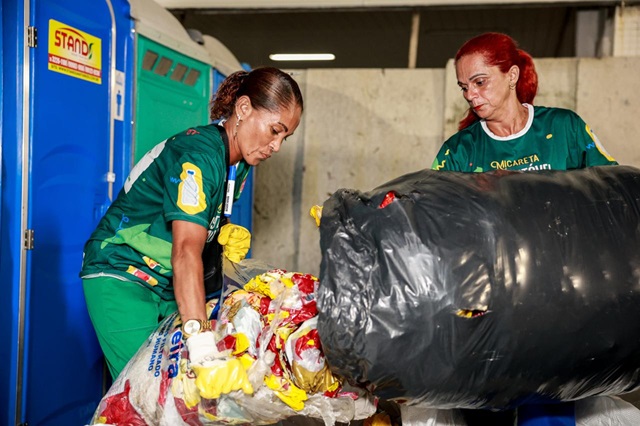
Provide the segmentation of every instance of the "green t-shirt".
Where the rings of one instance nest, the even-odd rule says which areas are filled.
[[[576,169],[600,165],[616,165],[616,161],[609,155],[586,123],[575,113],[567,109],[540,107],[524,104],[529,110],[529,119],[524,129],[518,133],[507,137],[496,136],[489,130],[484,121],[479,121],[455,134],[444,143],[433,162],[432,169],[468,172],[484,172],[494,170],[561,170]]]
[[[160,143],[150,150],[132,169],[122,189],[101,220],[85,246],[81,278],[106,275],[143,284],[167,300],[173,299],[171,254],[172,246],[171,220],[182,220],[199,224],[208,229],[207,244],[215,243],[214,238],[219,228],[223,207],[227,171],[225,147],[216,125],[212,124],[186,130]],[[236,183],[235,200],[239,198],[250,167],[243,159],[237,164]]]

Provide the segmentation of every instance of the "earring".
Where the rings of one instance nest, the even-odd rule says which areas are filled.
[[[239,125],[242,120],[238,113],[237,115],[237,119],[235,127],[234,136],[235,139],[237,136],[238,129]]]
[[[510,90],[514,90],[515,86],[515,83],[511,82],[510,82],[509,86]]]

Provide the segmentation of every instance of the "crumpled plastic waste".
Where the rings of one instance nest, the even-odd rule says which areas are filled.
[[[218,313],[213,325],[217,348],[225,357],[204,366],[190,365],[187,348],[181,332],[181,319],[177,312],[165,319],[124,369],[100,403],[90,424],[104,424],[141,426],[172,425],[272,424],[292,416],[306,416],[324,419],[326,425],[370,417],[376,410],[376,399],[362,389],[353,387],[332,373],[325,361],[317,330],[315,293],[318,281],[315,276],[270,268],[259,261],[246,260],[225,268],[223,298],[207,301],[207,314]],[[227,385],[232,382],[242,384],[233,388]],[[250,278],[248,274],[260,271]]]
[[[319,227],[320,225],[322,215],[322,211],[323,207],[319,205],[316,205],[312,206],[309,213],[311,217],[313,217],[317,226]]]

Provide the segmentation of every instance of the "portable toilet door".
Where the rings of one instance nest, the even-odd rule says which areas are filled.
[[[209,35],[202,35],[203,45],[208,54],[211,67],[210,76],[211,81],[212,93],[215,93],[222,81],[228,76],[234,72],[245,69],[242,65],[231,51],[221,42],[217,39]],[[246,179],[240,199],[233,206],[232,214],[230,219],[232,223],[240,225],[253,232],[253,206],[254,194],[253,190],[254,170],[253,167]],[[247,257],[251,257],[251,250],[247,253]]]
[[[209,80],[208,56],[204,48],[192,40],[186,30],[170,12],[151,0],[131,0],[131,12],[135,22],[136,40],[136,73],[134,93],[135,110],[134,115],[134,164],[154,146],[169,137],[190,127],[207,124],[209,120],[209,101],[211,92]]]
[[[10,214],[2,215],[3,248],[1,262],[5,299],[1,303],[11,314],[8,325],[2,328],[3,345],[8,341],[12,351],[5,363],[3,377],[10,381],[3,389],[0,423],[35,426],[82,425],[88,423],[103,394],[103,357],[87,312],[79,273],[84,245],[109,201],[110,159],[113,148],[112,79],[115,67],[115,25],[113,0],[87,2],[83,0],[19,0],[3,3],[3,23],[13,22],[3,29],[3,42],[18,46],[11,63],[17,68],[2,76],[12,79],[3,81],[3,114],[14,101],[15,115],[7,125],[16,128],[12,139],[3,126],[2,151],[3,176],[2,197],[15,203]],[[8,61],[5,55],[2,69],[7,70]],[[23,36],[28,26],[30,37]]]
[[[222,80],[234,72],[245,69],[242,65],[231,51],[219,40],[209,35],[202,35],[203,45],[209,56],[209,62],[212,67],[212,77],[213,81],[212,90],[215,92]]]

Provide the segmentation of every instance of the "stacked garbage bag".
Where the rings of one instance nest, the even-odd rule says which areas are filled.
[[[502,171],[474,174],[425,170],[402,176],[369,192],[345,189],[337,191],[324,204],[320,227],[322,259],[318,292],[318,329],[325,355],[334,373],[365,387],[378,397],[436,408],[477,408],[497,410],[528,404],[575,400],[596,395],[614,395],[632,391],[640,385],[640,170],[625,166],[609,166],[569,171],[517,172]]]
[[[218,350],[225,354],[227,360],[238,359],[247,372],[252,388],[222,394],[216,398],[210,398],[196,386],[196,376],[189,366],[187,348],[181,331],[182,321],[177,312],[165,319],[128,364],[103,398],[93,417],[92,424],[106,424],[140,426],[171,425],[272,424],[292,416],[301,415],[323,419],[327,425],[367,417],[375,412],[375,399],[360,389],[351,387],[331,371],[325,361],[317,329],[317,312],[315,296],[318,280],[310,274],[292,273],[279,269],[271,269],[258,261],[245,260],[240,265],[225,261],[223,295],[207,302],[207,312],[214,321],[214,329]]]

